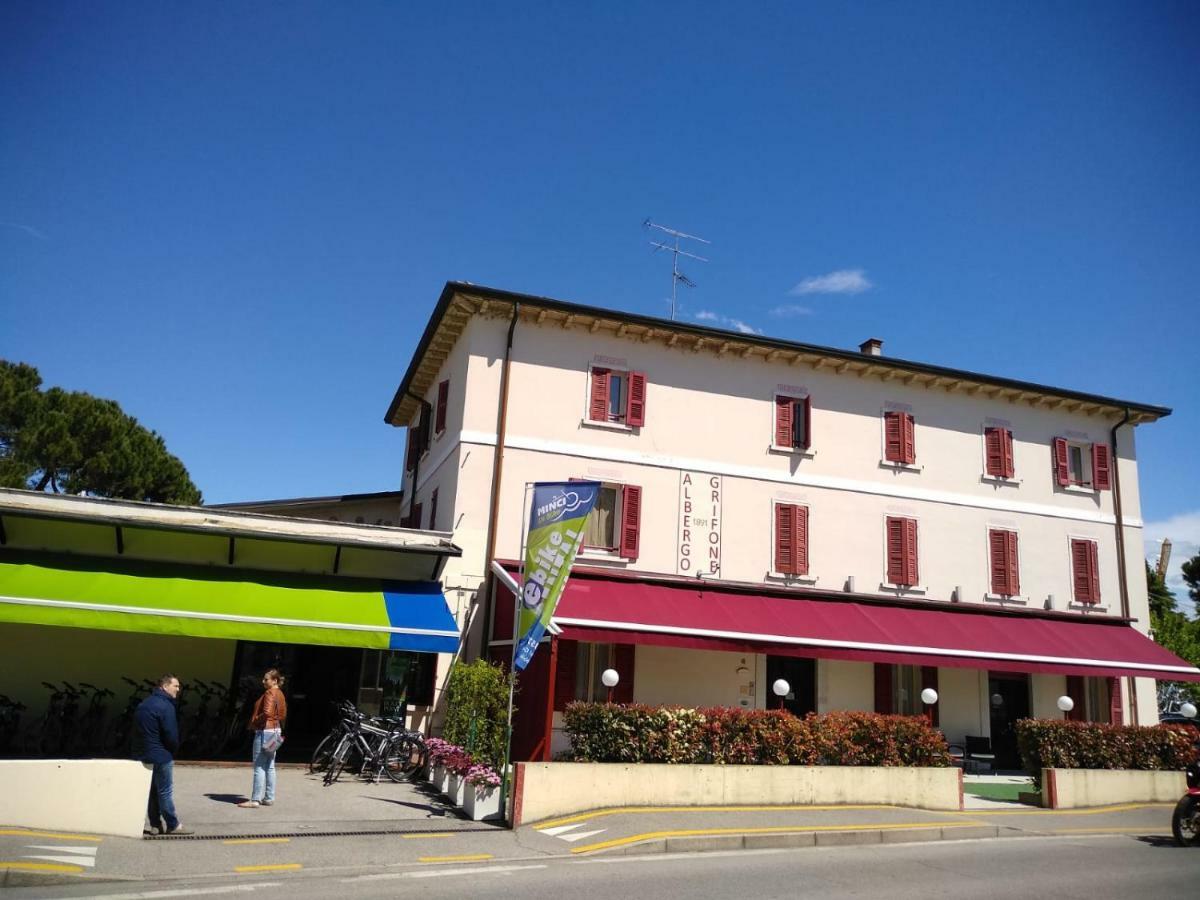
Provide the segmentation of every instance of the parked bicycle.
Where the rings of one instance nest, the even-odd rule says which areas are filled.
[[[376,783],[384,775],[394,782],[404,782],[425,762],[426,749],[420,733],[407,730],[401,720],[366,716],[347,702],[339,707],[341,715],[333,730],[318,746],[310,763],[310,772],[324,770],[324,785],[330,785],[336,781],[347,768]]]
[[[0,694],[0,755],[7,755],[14,747],[20,728],[22,715],[27,707],[22,703]]]

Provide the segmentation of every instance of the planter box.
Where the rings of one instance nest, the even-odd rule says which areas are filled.
[[[443,792],[453,805],[461,807],[463,804],[465,789],[467,786],[464,776],[451,773],[449,776],[447,787]]]
[[[465,784],[465,794],[462,806],[467,817],[474,821],[493,820],[499,820],[502,816],[500,804],[500,796],[501,792],[499,787],[478,788],[470,784]]]
[[[436,765],[431,768],[429,780],[430,785],[439,793],[445,794],[450,772],[440,765]]]
[[[1042,790],[1043,806],[1054,809],[1064,809],[1099,806],[1122,803],[1163,802],[1175,802],[1186,790],[1185,774],[1180,771],[1108,770],[1043,768],[1042,773]]]

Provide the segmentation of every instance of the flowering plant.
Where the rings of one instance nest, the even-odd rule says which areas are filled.
[[[431,737],[425,740],[425,744],[427,752],[427,758],[431,766],[444,765],[444,760],[450,751],[458,748],[446,740]]]
[[[441,760],[441,765],[455,775],[465,776],[474,764],[472,757],[465,749],[456,745],[449,744]]]
[[[480,789],[498,787],[501,782],[499,774],[489,766],[476,764],[471,766],[468,770],[465,777],[467,782]]]

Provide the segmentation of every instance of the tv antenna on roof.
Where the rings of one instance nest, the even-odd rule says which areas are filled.
[[[676,293],[678,284],[682,283],[688,287],[696,287],[695,283],[678,269],[678,259],[680,255],[703,262],[709,262],[707,258],[680,249],[680,240],[691,240],[698,241],[704,244],[712,244],[708,240],[673,229],[653,222],[648,218],[643,221],[643,227],[662,231],[674,239],[673,245],[653,240],[648,242],[657,249],[671,252],[673,259],[671,309],[671,319],[675,320],[677,311]]]

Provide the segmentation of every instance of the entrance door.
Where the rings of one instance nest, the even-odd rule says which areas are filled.
[[[764,693],[767,709],[779,709],[779,699],[773,692],[773,684],[781,678],[787,681],[791,689],[788,695],[784,698],[783,707],[801,718],[808,713],[816,711],[816,661],[810,658],[767,656],[767,679]]]
[[[992,748],[996,758],[995,763],[996,769],[1021,769],[1021,762],[1016,739],[1015,723],[1019,720],[1030,716],[1030,684],[1028,675],[1015,673],[989,673],[989,698]]]

